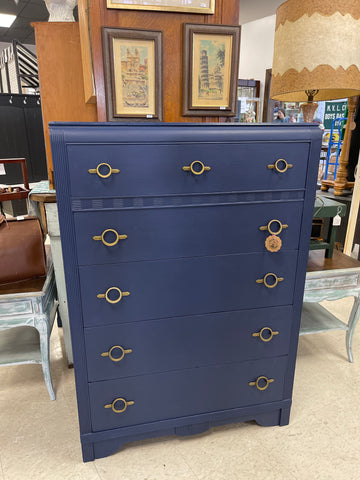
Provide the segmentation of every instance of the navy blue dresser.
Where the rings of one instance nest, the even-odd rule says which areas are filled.
[[[50,128],[73,348],[81,438],[84,462],[108,455],[127,442],[162,435],[188,435],[202,432],[213,426],[253,419],[262,425],[286,425],[289,420],[293,380],[321,139],[321,131],[313,125],[156,124],[76,124],[54,123]]]

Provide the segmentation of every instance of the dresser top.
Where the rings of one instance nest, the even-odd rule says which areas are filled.
[[[307,123],[291,124],[231,124],[219,123],[215,124],[205,123],[161,123],[157,122],[145,123],[91,123],[69,122],[51,122],[49,125],[51,134],[61,131],[67,143],[77,142],[96,143],[110,142],[115,143],[159,143],[178,142],[182,143],[195,141],[208,143],[212,142],[287,141],[307,141],[321,138],[321,131],[316,124]]]

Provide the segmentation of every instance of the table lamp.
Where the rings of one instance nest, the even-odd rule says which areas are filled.
[[[332,100],[360,95],[360,0],[288,0],[277,9],[274,48],[270,97],[275,100],[286,101],[307,102],[301,106],[305,122],[312,122],[317,105],[314,101]]]
[[[288,0],[277,9],[270,97],[274,100],[304,102],[300,107],[303,113],[304,122],[311,122],[318,105],[314,101],[319,101],[349,98],[348,109],[348,116],[340,162],[335,181],[322,181],[322,189],[326,190],[330,186],[334,186],[334,195],[342,195],[344,189],[354,186],[346,181],[351,132],[357,99],[351,98],[360,95],[360,0]]]

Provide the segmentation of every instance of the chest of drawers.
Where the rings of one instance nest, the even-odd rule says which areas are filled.
[[[310,125],[249,125],[181,124],[75,124],[53,123],[50,127],[60,225],[71,329],[83,458],[87,461],[108,455],[129,441],[168,434],[187,435],[203,432],[213,426],[253,419],[262,425],[286,425],[289,419],[294,371],[321,137],[320,129]]]

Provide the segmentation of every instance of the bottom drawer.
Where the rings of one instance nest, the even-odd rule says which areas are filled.
[[[287,362],[287,356],[262,360],[189,369],[180,371],[133,377],[116,380],[92,383],[89,386],[92,426],[92,430],[96,431],[168,419],[218,411],[261,403],[283,400],[284,381]],[[265,389],[259,390],[256,385],[248,385],[254,382],[259,379],[258,387]],[[263,376],[270,379],[270,382],[258,378]]]

